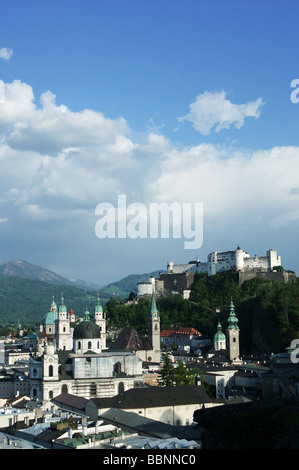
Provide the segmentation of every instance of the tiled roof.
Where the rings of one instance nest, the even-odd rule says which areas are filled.
[[[170,337],[175,334],[175,330],[163,330],[160,335],[162,337]]]

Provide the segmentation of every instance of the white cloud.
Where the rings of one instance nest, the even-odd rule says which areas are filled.
[[[88,109],[75,113],[63,105],[57,105],[55,95],[48,90],[40,98],[41,107],[37,107],[32,87],[17,80],[8,84],[2,82],[5,90],[5,102],[0,104],[0,208],[4,218],[7,213],[11,222],[15,219],[20,234],[26,224],[27,233],[35,226],[40,236],[55,238],[57,232],[79,237],[84,246],[85,236],[93,237],[96,220],[94,209],[100,202],[110,202],[116,205],[118,194],[127,194],[127,204],[135,202],[193,202],[204,203],[204,237],[209,226],[214,232],[225,227],[230,234],[234,227],[249,227],[251,231],[254,224],[262,223],[272,229],[298,223],[298,199],[299,147],[277,147],[262,151],[242,152],[218,145],[206,144],[184,148],[174,145],[163,135],[150,131],[140,144],[131,140],[129,126],[124,118],[112,120],[97,112]],[[246,110],[235,115],[236,122],[240,125],[240,115],[258,114],[258,105],[250,107],[248,103]]]
[[[261,98],[257,99],[256,101],[238,105],[230,102],[226,97],[226,93],[224,91],[215,93],[207,92],[197,96],[196,101],[190,104],[190,111],[187,115],[183,116],[178,119],[179,122],[190,121],[193,125],[194,129],[204,135],[209,135],[213,127],[218,132],[223,129],[227,129],[233,125],[239,129],[244,125],[244,118],[249,117],[260,118],[260,109],[263,103]]]
[[[266,150],[261,150],[245,153],[229,150],[223,147],[206,144],[180,150],[173,149],[161,164],[161,173],[156,182],[156,194],[163,200],[170,202],[174,201],[185,202],[202,202],[204,206],[204,220],[206,224],[217,229],[221,223],[229,227],[230,223],[238,226],[248,224],[253,227],[258,220],[262,220],[265,227],[273,227],[274,221],[278,221],[281,226],[291,222],[296,222],[298,211],[298,197],[291,190],[297,185],[299,168],[299,147],[276,147]]]
[[[0,58],[7,60],[8,60],[12,57],[13,51],[12,49],[2,48],[0,50]]]

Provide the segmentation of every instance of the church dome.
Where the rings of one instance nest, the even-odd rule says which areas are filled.
[[[99,327],[93,322],[91,321],[82,321],[76,326],[74,330],[73,337],[75,339],[89,339],[100,338],[100,331]]]
[[[81,321],[75,328],[73,334],[73,338],[76,339],[91,339],[100,338],[101,336],[100,329],[98,325],[89,319],[89,313],[87,310],[84,314],[84,320]]]
[[[214,336],[214,341],[222,341],[226,339],[225,335],[222,331],[222,327],[220,322],[218,322],[217,329],[217,331],[215,335]]]
[[[47,312],[44,316],[42,320],[42,324],[47,325],[54,325],[56,320],[57,320],[57,312],[49,311],[51,312]]]

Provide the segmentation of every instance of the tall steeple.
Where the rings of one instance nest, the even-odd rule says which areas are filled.
[[[106,349],[106,320],[105,315],[103,311],[103,307],[101,305],[100,301],[99,292],[97,295],[97,299],[94,314],[94,319],[95,323],[99,326],[101,334],[100,340],[101,342],[101,350]]]
[[[55,323],[55,337],[58,350],[72,350],[72,335],[70,325],[70,320],[67,309],[66,305],[64,303],[63,293],[61,293],[61,301],[58,310],[58,317]]]
[[[153,362],[160,362],[160,318],[156,303],[154,292],[152,292],[151,303],[148,318],[148,339],[151,346],[153,350],[148,354],[152,354],[151,358]]]
[[[228,319],[227,336],[227,342],[229,358],[232,362],[240,362],[239,339],[239,332],[238,319],[235,313],[235,308],[232,300],[231,299],[230,307],[230,311]]]

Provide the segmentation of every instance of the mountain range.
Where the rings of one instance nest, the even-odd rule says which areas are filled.
[[[22,278],[42,281],[49,282],[54,284],[58,284],[94,289],[99,289],[104,286],[78,279],[68,279],[50,270],[30,263],[24,260],[14,260],[12,261],[4,262],[0,263],[0,273],[9,276],[22,277]]]
[[[14,260],[0,263],[0,274],[8,276],[16,277],[33,280],[46,282],[48,283],[82,288],[86,290],[98,291],[102,299],[108,299],[112,297],[125,298],[132,292],[135,292],[137,283],[148,280],[150,276],[158,276],[160,271],[156,271],[148,273],[129,275],[122,279],[108,284],[106,286],[79,279],[68,279],[48,269],[30,263],[24,260]]]

